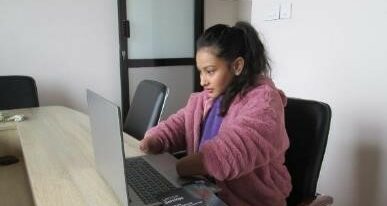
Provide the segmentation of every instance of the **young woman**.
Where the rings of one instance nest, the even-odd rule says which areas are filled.
[[[186,149],[188,155],[178,161],[176,168],[180,176],[205,175],[213,177],[218,185],[222,190],[218,196],[230,206],[281,206],[286,205],[286,199],[291,189],[290,176],[287,169],[284,165],[285,153],[289,145],[284,120],[284,107],[286,103],[286,98],[282,92],[276,88],[269,76],[270,69],[264,47],[255,29],[249,23],[239,22],[233,27],[219,24],[207,29],[197,42],[196,64],[200,74],[201,86],[205,89],[201,92],[192,94],[186,106],[167,119],[148,131],[140,144],[140,149],[147,153],[173,152]]]

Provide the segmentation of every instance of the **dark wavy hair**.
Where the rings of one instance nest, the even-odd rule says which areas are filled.
[[[231,66],[231,64],[236,58],[241,57],[244,59],[244,68],[239,76],[235,76],[223,95],[220,113],[223,117],[226,115],[229,107],[235,97],[239,93],[243,96],[248,92],[251,87],[257,83],[256,81],[259,76],[270,76],[270,72],[271,70],[264,46],[259,37],[257,32],[249,23],[243,22],[238,22],[232,27],[222,24],[214,25],[206,30],[197,41],[197,51],[203,48],[210,48],[214,55],[224,60]]]

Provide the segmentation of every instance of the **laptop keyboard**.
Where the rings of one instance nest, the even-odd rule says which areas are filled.
[[[145,204],[149,204],[153,203],[158,202],[157,197],[160,194],[168,191],[172,189],[177,188],[173,185],[164,177],[147,162],[143,158],[139,157],[140,158],[133,158],[125,159],[125,165],[126,177],[127,181],[130,186],[137,194]]]

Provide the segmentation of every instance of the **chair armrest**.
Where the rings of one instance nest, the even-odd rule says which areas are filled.
[[[311,199],[304,200],[304,201],[297,205],[298,206],[325,206],[332,205],[333,203],[333,199],[332,197],[327,195],[317,194],[315,198],[311,200]]]

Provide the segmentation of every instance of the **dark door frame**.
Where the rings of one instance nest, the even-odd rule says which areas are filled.
[[[195,58],[178,58],[156,59],[142,59],[128,60],[128,47],[127,38],[130,38],[130,27],[129,22],[127,19],[126,4],[126,0],[117,0],[118,6],[118,14],[119,36],[120,65],[121,100],[122,116],[124,120],[127,115],[129,108],[129,68],[140,67],[151,67],[166,66],[189,65],[195,65]],[[204,0],[194,0],[194,40],[193,44],[196,52],[196,41],[199,37],[203,31],[204,27]],[[194,75],[194,91],[198,91],[201,89],[199,75],[195,68]]]

